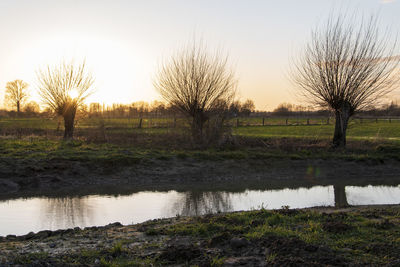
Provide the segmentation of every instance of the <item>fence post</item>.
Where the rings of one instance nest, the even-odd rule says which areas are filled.
[[[176,128],[176,117],[174,117],[173,129],[174,128]]]
[[[327,125],[331,124],[330,123],[330,118],[328,116],[327,121]]]
[[[262,126],[266,125],[265,124],[265,118],[263,116],[262,121]]]
[[[288,119],[286,117],[286,121],[285,124],[288,125]]]
[[[362,118],[360,118],[360,124],[364,123],[363,122]]]
[[[142,117],[141,119],[140,117],[139,122],[138,128],[142,128]]]
[[[389,118],[389,123],[391,123],[391,118]]]
[[[378,123],[378,119],[376,118],[375,122]]]
[[[239,127],[239,118],[237,118],[236,127]]]
[[[310,125],[309,120],[309,118],[307,118],[307,125]]]

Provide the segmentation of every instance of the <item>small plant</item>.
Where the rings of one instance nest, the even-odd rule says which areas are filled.
[[[266,258],[266,262],[269,262],[270,263],[274,261],[277,256],[277,254],[275,253],[267,253]]]
[[[262,202],[261,205],[258,206],[258,209],[262,211],[266,211],[266,209],[268,205],[266,203],[264,207],[264,202]]]
[[[225,258],[226,257],[221,257],[221,258],[217,256],[213,258],[212,258],[211,262],[211,266],[222,266],[224,264]]]
[[[160,234],[159,233],[156,229],[152,228],[151,229],[147,229],[145,233],[146,233],[146,235],[152,236],[156,235]]]
[[[113,247],[114,248],[111,248],[110,252],[113,257],[117,257],[121,255],[123,251],[122,247],[122,243],[121,242],[117,242]]]
[[[279,214],[275,214],[271,216],[266,219],[266,221],[270,226],[274,226],[280,224],[282,222],[282,218]]]

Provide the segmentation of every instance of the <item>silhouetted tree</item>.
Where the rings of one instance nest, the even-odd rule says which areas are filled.
[[[280,116],[288,116],[292,114],[294,107],[294,105],[289,103],[280,103],[273,111],[274,114]]]
[[[150,108],[151,112],[155,113],[155,115],[162,115],[165,111],[166,108],[164,103],[160,101],[159,101],[156,100],[151,103]]]
[[[26,114],[31,115],[36,114],[40,112],[40,106],[34,101],[30,101],[29,103],[25,104],[24,109],[23,109]]]
[[[94,81],[91,74],[86,71],[85,64],[84,62],[78,65],[74,65],[74,62],[68,63],[63,62],[62,64],[52,67],[48,66],[46,69],[37,71],[37,76],[39,84],[39,93],[44,103],[49,107],[58,115],[62,116],[64,120],[64,139],[67,140],[73,138],[75,116],[78,108],[81,106],[90,93],[90,88]]]
[[[241,105],[239,101],[234,101],[230,104],[229,109],[229,111],[232,116],[236,117],[238,116],[240,111]]]
[[[222,108],[221,102],[224,102],[227,109],[235,96],[235,90],[236,82],[232,71],[227,66],[227,56],[223,56],[218,52],[211,54],[207,52],[204,45],[200,44],[194,44],[183,49],[176,54],[167,62],[162,65],[157,75],[154,85],[166,102],[180,110],[183,114],[191,119],[190,123],[194,140],[203,142],[204,127],[211,117],[217,114],[225,114],[225,109],[223,113],[215,113]]]
[[[381,34],[377,26],[377,17],[372,17],[368,20],[363,20],[357,24],[340,15],[337,19],[330,18],[324,28],[313,31],[311,41],[306,47],[303,54],[295,64],[293,71],[293,80],[301,89],[307,99],[324,107],[329,107],[334,111],[336,119],[333,141],[333,147],[344,147],[346,143],[346,134],[349,118],[356,112],[365,108],[390,92],[398,79],[394,73],[400,58],[394,55],[395,43],[391,44],[388,34]]]
[[[89,108],[90,117],[91,116],[99,116],[102,110],[102,105],[101,107],[100,103],[90,103]]]
[[[18,115],[19,114],[21,110],[21,106],[26,99],[27,99],[29,95],[27,90],[28,86],[29,85],[25,82],[21,80],[15,80],[10,82],[9,81],[6,85],[5,96],[5,102],[10,104],[12,106],[16,107],[17,111]]]
[[[249,99],[247,99],[241,106],[241,111],[242,115],[246,116],[250,116],[251,113],[255,111],[255,105],[253,101]]]

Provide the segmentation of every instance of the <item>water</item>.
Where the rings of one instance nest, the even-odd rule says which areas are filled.
[[[400,185],[394,186],[381,185],[357,186],[327,186],[300,187],[293,189],[257,190],[227,191],[156,191],[144,191],[121,196],[95,195],[56,198],[52,197],[38,197],[0,201],[0,236],[11,234],[22,235],[31,231],[35,232],[47,229],[55,230],[67,228],[105,225],[109,223],[118,221],[124,224],[139,223],[150,219],[172,217],[178,215],[197,215],[209,213],[257,209],[263,207],[269,209],[276,209],[286,205],[292,208],[300,208],[318,206],[330,206],[347,204],[354,205],[387,204],[400,204]]]

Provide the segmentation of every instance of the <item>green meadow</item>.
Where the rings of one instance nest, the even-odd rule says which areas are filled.
[[[234,128],[234,133],[240,136],[257,137],[261,138],[270,137],[282,137],[305,138],[324,139],[328,139],[332,137],[334,130],[334,125],[290,125],[289,126],[283,125],[259,126],[242,127]],[[386,121],[374,122],[367,122],[361,123],[352,121],[348,129],[347,136],[349,140],[381,140],[399,142],[400,140],[400,122],[392,122],[390,123]]]
[[[62,142],[63,126],[55,119],[30,118],[26,119],[0,119],[1,136],[0,141],[1,158],[28,159],[46,160],[51,159],[68,159],[86,162],[99,162],[110,161],[120,164],[126,164],[153,159],[194,158],[208,160],[241,159],[246,160],[254,159],[273,158],[277,159],[284,158],[296,159],[317,158],[332,158],[348,160],[375,160],[396,159],[400,158],[400,121],[376,120],[355,120],[351,121],[348,132],[348,147],[344,150],[330,150],[329,145],[334,129],[334,124],[300,124],[278,125],[286,121],[281,118],[274,118],[276,125],[254,126],[256,125],[232,127],[232,135],[235,140],[233,145],[229,144],[219,147],[200,148],[191,146],[185,130],[181,127],[182,119],[176,128],[172,126],[150,126],[150,120],[153,125],[172,122],[166,119],[142,119],[142,128],[137,127],[138,119],[110,119],[88,118],[79,120],[76,129],[76,138],[74,142]],[[261,118],[250,118],[254,120]]]
[[[226,123],[231,125],[233,135],[238,136],[260,138],[303,138],[321,140],[328,140],[332,137],[334,129],[332,118],[327,125],[327,118],[288,118],[286,123],[286,118],[264,118],[264,126],[262,126],[263,118],[242,118],[232,119]],[[116,133],[161,134],[179,130],[182,126],[186,125],[185,119],[180,118],[176,119],[172,118],[102,118],[87,118],[78,120],[76,127],[76,132],[88,130],[102,130],[109,134]],[[400,120],[392,119],[381,119],[377,120],[373,119],[353,119],[350,123],[347,134],[348,140],[364,140],[398,142],[400,141]],[[63,124],[62,120],[56,119],[32,118],[0,118],[0,135],[12,137],[13,133],[17,133],[22,132],[22,135],[42,135],[47,131],[50,133],[59,132],[60,135],[63,130]]]

